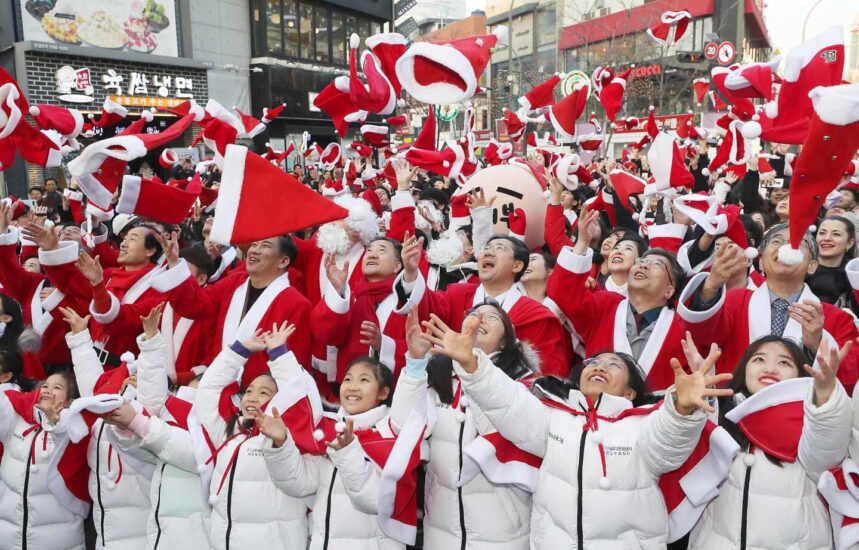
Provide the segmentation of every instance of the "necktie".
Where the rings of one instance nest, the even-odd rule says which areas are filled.
[[[778,297],[772,304],[771,330],[772,334],[781,337],[789,318],[788,313],[789,302]]]
[[[634,311],[633,315],[636,326],[637,333],[641,334],[640,333],[643,327],[643,325],[644,319],[642,314],[635,312]]]

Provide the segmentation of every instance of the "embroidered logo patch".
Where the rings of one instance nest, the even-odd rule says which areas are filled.
[[[824,59],[825,63],[831,63],[836,61],[837,57],[837,50],[826,50],[821,53],[821,57]]]

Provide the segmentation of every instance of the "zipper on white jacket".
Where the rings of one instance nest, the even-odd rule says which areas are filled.
[[[740,537],[740,550],[745,550],[747,545],[748,509],[749,489],[752,466],[746,466],[746,471],[744,479],[742,502],[741,524]],[[748,451],[753,453],[753,448]]]
[[[462,493],[462,487],[458,484],[457,490],[458,494],[459,516],[461,535],[461,550],[465,550],[467,545],[467,536],[464,511],[464,503]],[[459,475],[461,478],[463,465],[463,444],[465,421],[464,419],[460,424],[459,439],[458,438],[459,468]]]
[[[31,471],[31,464],[34,459],[35,453],[35,445],[42,428],[35,429],[35,432],[30,447],[30,452],[26,460],[26,465],[25,474],[22,497],[23,502],[22,523],[22,550],[28,550],[27,537],[29,514],[28,497],[29,483]]]
[[[157,550],[159,545],[162,532],[159,515],[163,484],[163,477],[166,463],[162,464],[161,473],[159,480],[158,494],[156,506],[154,516],[155,521],[157,530],[156,539],[152,550]]]
[[[101,462],[100,457],[100,445],[105,427],[105,423],[102,421],[98,434],[96,445],[96,469],[97,501],[100,511],[100,534],[99,538],[102,546],[106,546],[105,531],[105,513],[102,501],[101,476],[100,471]]]
[[[579,550],[583,550],[584,546],[583,523],[583,492],[582,488],[583,478],[583,470],[584,454],[588,431],[583,429],[581,436],[578,461],[577,476],[577,546]]]
[[[229,485],[227,495],[227,526],[225,536],[225,544],[226,550],[230,550],[230,538],[232,526],[232,496],[235,474],[240,453],[236,451],[235,458],[232,462],[229,478]]]
[[[332,502],[332,495],[338,468],[334,467],[329,486],[328,492],[324,528],[323,550],[327,550],[328,549],[330,533],[331,506]]]

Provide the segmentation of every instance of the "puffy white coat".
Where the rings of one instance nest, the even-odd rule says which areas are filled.
[[[219,414],[218,405],[222,389],[237,379],[246,360],[226,347],[210,365],[199,384],[193,411],[207,431],[218,452],[210,486],[210,500],[213,504],[213,512],[210,519],[209,540],[213,548],[220,550],[252,550],[259,548],[288,550],[305,548],[307,544],[307,508],[302,500],[290,497],[275,486],[266,467],[263,449],[267,438],[261,434],[251,437],[235,435],[228,439],[226,435],[227,424]],[[269,364],[272,376],[281,384],[284,379],[279,370],[279,366],[293,357],[290,352]]]
[[[92,426],[87,456],[90,473],[88,484],[90,496],[93,502],[93,518],[97,539],[97,545],[113,550],[140,550],[146,546],[146,523],[140,519],[149,515],[149,497],[153,466],[120,452],[115,435],[102,420],[98,419]],[[89,331],[85,330],[79,333],[66,335],[66,341],[71,351],[75,374],[81,396],[92,396],[97,379],[105,372],[94,350]]]
[[[550,550],[575,548],[616,550],[666,548],[669,515],[657,481],[660,475],[678,468],[688,457],[697,443],[707,417],[701,410],[689,416],[679,415],[673,408],[673,387],[666,395],[665,405],[649,415],[631,416],[616,422],[600,422],[598,432],[584,431],[587,418],[546,407],[522,385],[515,382],[494,366],[482,351],[474,350],[479,366],[475,373],[469,374],[455,361],[454,368],[468,397],[481,408],[501,435],[525,451],[543,458],[534,495],[530,527],[532,548]],[[604,416],[615,416],[632,404],[626,399],[603,394],[598,404],[597,412]],[[580,392],[570,391],[568,406],[577,408],[587,400]],[[603,474],[598,441],[605,449],[607,486],[601,484]],[[577,481],[581,469],[582,485]]]
[[[0,469],[0,478],[5,487],[0,493],[0,546],[5,550],[19,549],[40,550],[84,550],[83,517],[66,508],[52,493],[48,486],[49,464],[58,448],[54,434],[49,432],[55,428],[38,410],[34,415],[40,422],[41,429],[33,431],[26,436],[21,435],[32,426],[15,412],[5,394],[0,391],[0,442],[5,446]],[[30,451],[33,445],[36,464],[31,463]]]
[[[470,550],[525,550],[529,544],[529,524],[531,513],[531,495],[512,487],[492,484],[481,472],[460,489],[458,483],[463,457],[463,449],[478,436],[495,431],[487,417],[473,401],[467,404],[464,413],[442,403],[435,391],[427,388],[427,377],[413,378],[404,371],[399,378],[392,405],[395,418],[408,417],[408,410],[426,406],[428,422],[427,432],[430,445],[430,460],[426,466],[424,502],[425,514],[423,524],[425,550],[437,550],[458,549],[462,547],[464,525],[466,548]]]
[[[707,549],[740,548],[744,490],[748,489],[746,544],[747,550],[762,549],[819,550],[833,548],[829,516],[825,504],[817,491],[817,483],[821,474],[827,470],[840,464],[846,455],[851,432],[852,406],[840,382],[828,401],[819,407],[813,404],[813,385],[805,401],[804,423],[799,443],[797,460],[793,463],[783,462],[779,465],[774,464],[759,450],[752,453],[740,452],[733,462],[729,478],[722,483],[719,495],[709,503],[690,537],[690,549]]]
[[[264,448],[266,464],[272,479],[277,486],[292,497],[300,498],[314,495],[310,546],[310,550],[403,550],[406,546],[389,538],[381,531],[377,518],[378,470],[365,456],[357,439],[340,451],[329,449],[328,456],[301,455],[293,440],[289,438],[281,448],[274,448],[269,440]],[[350,416],[355,429],[368,429],[377,424],[384,428],[388,419],[386,406],[381,406],[360,415]]]
[[[141,438],[124,430],[115,430],[120,447],[141,459],[155,464],[150,493],[151,506],[147,524],[147,550],[165,550],[173,548],[184,550],[206,550],[210,548],[208,537],[210,507],[204,495],[189,432],[177,426],[169,424],[159,416],[165,414],[164,403],[167,397],[167,364],[163,337],[160,333],[148,341],[139,336],[137,342],[141,353],[137,360],[138,398],[150,414],[147,433]]]

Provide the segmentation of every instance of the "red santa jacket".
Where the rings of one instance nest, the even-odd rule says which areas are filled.
[[[217,283],[201,287],[193,277],[185,261],[180,261],[178,266],[163,271],[153,280],[152,287],[165,294],[175,313],[189,319],[200,320],[213,319],[217,328],[213,333],[199,335],[205,340],[208,353],[206,365],[225,347],[236,341],[244,342],[259,328],[270,330],[275,323],[280,324],[287,320],[296,326],[296,332],[290,339],[290,348],[300,363],[307,368],[310,364],[310,302],[294,288],[290,286],[288,274],[284,273],[269,285],[243,316],[249,284],[249,276],[246,271],[236,271]],[[241,383],[248,384],[258,375],[267,372],[267,353],[261,352],[252,355],[245,367]]]
[[[109,268],[104,270],[104,287],[108,294],[110,302],[109,310],[101,312],[96,310],[94,303],[90,302],[93,295],[93,288],[83,275],[75,268],[79,248],[78,243],[67,241],[59,243],[59,248],[49,251],[39,250],[39,258],[43,268],[51,283],[68,297],[90,303],[90,310],[94,322],[90,328],[94,343],[98,346],[117,356],[127,351],[137,354],[136,336],[143,330],[140,317],[148,314],[153,308],[164,300],[160,293],[151,287],[150,282],[161,271],[152,264],[131,273],[123,268]]]
[[[195,320],[182,317],[174,312],[172,305],[167,304],[162,316],[160,329],[165,341],[167,357],[176,375],[176,384],[185,385],[197,375],[192,370],[195,366],[208,365],[210,355],[209,342],[217,327],[214,319],[203,319]]]
[[[585,255],[574,255],[571,249],[567,248],[562,251],[555,269],[550,276],[547,285],[547,292],[571,322],[585,344],[585,352],[588,357],[604,352],[620,352],[632,354],[626,324],[630,305],[628,299],[618,293],[604,290],[590,291],[585,288],[586,279],[590,276],[592,250]],[[669,363],[671,358],[676,358],[685,365],[685,357],[680,342],[690,328],[685,321],[670,308],[664,307],[654,325],[653,330],[638,360],[645,374],[648,387],[651,391],[665,390],[674,383],[674,375]]]
[[[554,313],[540,303],[522,294],[515,284],[506,293],[501,303],[502,308],[507,312],[514,327],[518,339],[529,343],[539,354],[542,373],[566,378],[569,373],[572,357],[572,348],[569,336]],[[419,313],[422,320],[428,319],[430,313],[434,313],[454,330],[460,330],[467,311],[483,303],[487,298],[483,286],[464,283],[450,285],[445,291],[428,291],[424,279],[419,276],[410,296],[410,302],[419,303]]]
[[[744,288],[731,289],[722,293],[720,300],[707,312],[692,311],[688,306],[695,293],[707,278],[707,274],[701,273],[692,278],[681,295],[678,313],[687,320],[700,336],[695,338],[698,349],[707,349],[711,342],[717,343],[723,351],[716,368],[718,372],[731,372],[750,343],[765,335],[771,334],[771,307],[768,285],[765,283],[755,290]],[[822,303],[824,315],[823,337],[840,347],[851,341],[855,341],[859,334],[852,315],[827,303]],[[859,377],[859,351],[854,347],[839,367],[837,376],[850,394]],[[789,317],[782,336],[802,343],[802,329],[799,323]],[[807,300],[820,301],[805,284],[798,301]]]

